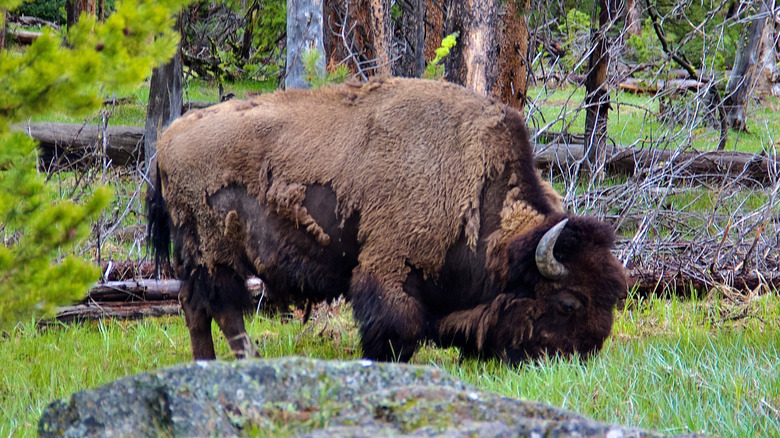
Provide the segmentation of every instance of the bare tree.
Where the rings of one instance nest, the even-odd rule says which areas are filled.
[[[588,153],[588,161],[592,169],[600,169],[606,161],[606,148],[608,115],[610,107],[609,86],[607,79],[607,73],[609,62],[609,57],[607,32],[614,21],[608,0],[594,0],[594,4],[591,19],[591,48],[588,60],[588,70],[585,82],[586,90],[585,104],[586,108],[585,131],[585,142]]]
[[[156,143],[164,128],[181,115],[183,100],[182,80],[183,76],[182,60],[179,48],[168,63],[153,70],[151,78],[146,120],[144,131],[144,155],[148,169],[152,159],[156,154]],[[177,26],[181,33],[181,21],[177,19]]]
[[[392,67],[392,43],[393,37],[391,17],[391,0],[369,0],[369,6],[373,36],[374,51],[376,59],[375,74],[384,75],[390,74]]]
[[[68,28],[70,27],[78,22],[79,17],[83,12],[91,15],[96,15],[96,4],[95,0],[68,0],[65,4]]]
[[[425,52],[426,4],[426,0],[400,0],[395,2],[401,12],[399,20],[394,20],[394,32],[393,56],[394,60],[392,72],[393,76],[412,77],[419,77],[423,75],[426,64]]]
[[[460,32],[459,42],[451,52],[445,62],[448,79],[484,95],[495,95],[498,78],[497,62],[498,58],[498,0],[489,0],[483,1],[469,0],[467,1],[451,1],[452,12],[451,19],[447,26],[447,33]]]
[[[640,35],[642,31],[641,14],[641,0],[625,0],[625,33],[628,35]]]
[[[285,88],[308,88],[308,84],[305,78],[304,56],[307,52],[316,51],[321,55],[316,63],[316,69],[319,75],[324,75],[325,69],[325,52],[323,40],[323,0],[287,0],[287,64],[285,82]]]
[[[6,45],[5,36],[7,31],[7,27],[8,17],[7,10],[0,8],[0,50],[6,49]]]
[[[529,2],[524,0],[521,5],[520,0],[511,0],[506,2],[506,10],[499,16],[500,47],[498,57],[498,90],[496,94],[499,100],[521,110],[525,104],[528,74],[530,70],[528,56],[528,43],[529,37],[525,15],[521,12],[529,7]]]
[[[755,73],[761,50],[760,48],[765,25],[770,14],[774,9],[774,1],[768,0],[760,0],[757,12],[749,17],[751,23],[746,28],[739,43],[733,69],[727,86],[724,102],[726,114],[726,123],[733,129],[741,131],[746,129],[746,122],[745,111],[747,104],[747,99],[758,77]],[[745,12],[750,14],[749,10]]]

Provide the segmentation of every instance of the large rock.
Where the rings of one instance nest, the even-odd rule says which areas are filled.
[[[432,367],[358,361],[344,362],[297,358],[228,362],[195,362],[121,379],[96,389],[82,391],[50,404],[43,413],[39,426],[39,435],[76,437],[93,436],[261,436],[352,437],[402,436],[419,437],[439,436],[456,437],[476,436],[485,437],[649,437],[662,435],[597,422],[566,411],[534,403],[508,398],[477,390]]]

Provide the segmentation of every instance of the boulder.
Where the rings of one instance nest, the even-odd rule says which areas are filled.
[[[563,410],[477,390],[434,367],[364,361],[330,361],[302,358],[284,358],[227,362],[207,361],[194,362],[120,379],[99,388],[77,392],[69,397],[55,401],[46,408],[39,423],[39,437],[130,436],[293,436],[318,438],[398,436],[419,437],[445,436],[450,437],[652,437],[660,434],[600,423]]]

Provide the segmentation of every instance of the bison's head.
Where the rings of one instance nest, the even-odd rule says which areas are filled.
[[[583,357],[588,357],[599,351],[612,328],[614,309],[618,300],[625,297],[627,285],[623,268],[611,253],[614,237],[612,229],[605,223],[586,217],[572,217],[561,220],[548,222],[535,230],[515,238],[507,245],[509,269],[502,291],[491,301],[457,315],[451,315],[441,321],[439,332],[442,338],[462,346],[465,352],[498,356],[512,363],[547,356],[569,356],[576,353]]]

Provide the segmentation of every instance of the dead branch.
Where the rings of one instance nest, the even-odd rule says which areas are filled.
[[[179,280],[141,280],[112,281],[96,284],[82,301],[74,305],[61,307],[53,320],[43,320],[42,325],[52,324],[56,321],[68,323],[107,318],[132,319],[181,314],[178,295],[181,284]],[[265,285],[258,279],[252,278],[247,281],[247,286],[258,307],[265,295]]]

